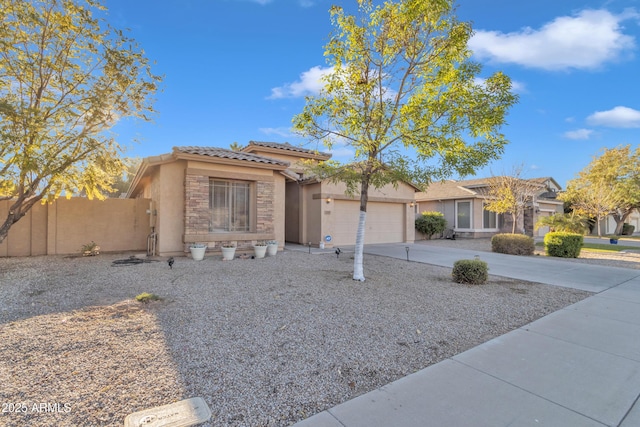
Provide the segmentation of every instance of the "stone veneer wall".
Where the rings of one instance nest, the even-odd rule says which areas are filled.
[[[273,182],[258,181],[256,184],[257,202],[257,213],[256,232],[261,233],[274,233],[274,208],[275,186]]]
[[[186,175],[185,180],[185,233],[193,235],[205,235],[209,234],[209,177],[205,176],[191,175]]]
[[[234,233],[221,235],[211,234],[209,230],[210,213],[209,208],[209,176],[187,175],[185,179],[185,235],[209,236],[210,242],[225,241],[235,241],[242,240],[247,241],[272,239],[276,236],[264,238],[264,234],[274,234],[275,196],[275,183],[271,181],[255,181],[256,210],[257,214],[255,224],[256,239],[246,239],[248,233],[237,233],[244,235],[245,239],[234,238]],[[238,246],[243,246],[238,241]]]

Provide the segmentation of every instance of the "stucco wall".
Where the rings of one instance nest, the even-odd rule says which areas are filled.
[[[102,252],[119,251],[147,251],[147,236],[150,231],[148,210],[150,201],[144,198],[134,199],[107,199],[103,201],[81,198],[63,199],[44,205],[38,204],[10,229],[8,237],[0,245],[0,256],[25,256],[71,254],[79,254],[82,246],[93,241],[100,246]],[[0,206],[0,218],[5,218],[8,211],[9,201],[1,201]]]

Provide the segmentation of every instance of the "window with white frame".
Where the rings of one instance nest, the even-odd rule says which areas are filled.
[[[497,229],[497,214],[494,212],[486,210],[486,206],[483,206],[483,228],[486,229]]]
[[[209,196],[209,207],[211,215],[210,226],[210,232],[249,232],[251,228],[250,214],[251,210],[251,183],[247,182],[210,179]]]
[[[468,201],[462,202],[461,201],[456,203],[456,228],[461,229],[471,229],[471,202]]]

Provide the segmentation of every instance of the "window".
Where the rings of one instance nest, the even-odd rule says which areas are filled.
[[[245,182],[217,180],[211,179],[210,184],[209,206],[211,215],[210,226],[210,232],[246,232],[250,231],[250,183]]]
[[[497,216],[495,212],[492,212],[487,210],[483,208],[483,228],[488,229],[497,229]]]
[[[462,229],[471,229],[471,202],[457,202],[456,205],[457,208],[456,223],[457,228]]]

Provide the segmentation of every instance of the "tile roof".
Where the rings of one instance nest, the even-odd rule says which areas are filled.
[[[285,166],[289,166],[289,162],[265,157],[250,153],[234,151],[215,147],[181,146],[183,147],[173,147],[173,151],[175,152],[221,158],[244,161]]]
[[[308,149],[301,147],[292,145],[287,142],[283,143],[269,142],[253,141],[249,141],[249,145],[245,149],[251,146],[256,146],[272,148],[290,151],[309,154],[322,156],[329,158],[332,156],[330,153],[326,153]]]
[[[425,192],[417,193],[416,199],[418,201],[454,199],[477,197],[484,197],[486,194],[490,178],[482,178],[461,181],[449,180],[430,184]],[[540,185],[542,191],[545,181],[554,179],[548,177],[542,178],[534,178],[525,180]]]

